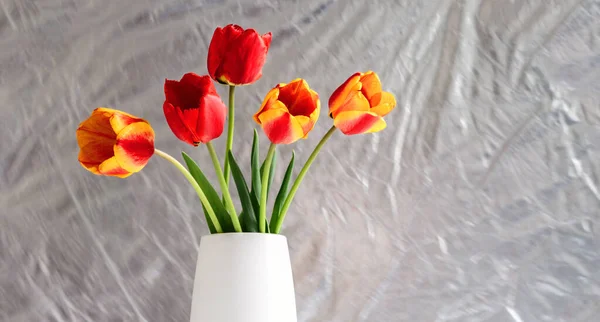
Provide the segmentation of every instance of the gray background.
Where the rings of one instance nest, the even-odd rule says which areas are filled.
[[[266,92],[277,83],[303,76],[320,93],[324,108],[330,93],[353,72],[371,69],[379,73],[386,89],[397,94],[398,108],[387,117],[389,127],[379,134],[345,137],[338,132],[329,142],[300,190],[282,231],[288,236],[295,276],[299,321],[518,321],[598,321],[600,314],[600,67],[600,1],[546,0],[253,1],[193,0],[0,0],[0,321],[188,321],[197,244],[207,230],[197,197],[187,182],[170,164],[155,156],[142,172],[125,180],[91,175],[77,163],[76,126],[98,105],[118,108],[150,120],[157,134],[156,146],[176,156],[182,149],[190,153],[211,174],[207,151],[186,146],[170,132],[162,113],[164,78],[178,79],[186,72],[206,73],[206,52],[214,27],[232,22],[274,34],[263,78],[254,85],[238,89],[236,150],[247,166],[251,130],[257,126],[250,119]],[[331,122],[324,111],[309,139],[279,150],[287,158],[294,148],[301,165]],[[224,137],[215,142],[220,152],[224,145]],[[264,155],[267,142],[261,134]],[[281,178],[283,164],[276,169]]]

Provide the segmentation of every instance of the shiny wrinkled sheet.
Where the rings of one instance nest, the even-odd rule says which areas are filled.
[[[157,131],[157,146],[176,156],[183,148],[212,174],[207,151],[184,146],[170,131],[162,115],[164,78],[178,79],[184,72],[206,73],[206,51],[214,27],[232,22],[275,34],[263,78],[253,86],[237,89],[237,155],[248,168],[251,118],[265,93],[275,84],[303,76],[321,95],[324,109],[330,93],[354,71],[372,69],[379,72],[385,87],[398,96],[399,108],[388,116],[388,128],[379,134],[345,137],[338,132],[329,142],[299,192],[283,230],[289,239],[295,276],[299,321],[518,321],[598,321],[600,317],[600,66],[600,1],[548,0],[249,1],[197,0],[0,0],[0,321],[188,321],[198,240],[207,230],[198,199],[182,175],[163,160],[155,157],[143,171],[125,180],[92,176],[77,164],[76,126],[97,106],[111,106],[147,118]],[[279,149],[286,161],[294,148],[301,164],[331,123],[324,110],[315,130],[306,141]],[[281,158],[276,170],[280,179],[285,168]],[[215,143],[222,151],[223,137]],[[263,156],[267,144],[262,135]]]

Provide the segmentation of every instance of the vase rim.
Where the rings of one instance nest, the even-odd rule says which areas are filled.
[[[257,236],[270,238],[274,238],[287,239],[285,235],[279,234],[266,233],[252,232],[229,232],[227,233],[219,233],[203,235],[200,239],[209,238],[216,238],[220,236],[224,237],[227,236]]]

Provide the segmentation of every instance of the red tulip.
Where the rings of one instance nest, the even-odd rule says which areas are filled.
[[[89,118],[81,122],[76,132],[77,141],[80,148],[78,159],[82,166],[94,174],[125,178],[136,172],[140,171],[147,163],[154,153],[154,131],[148,122],[142,119],[121,111],[102,107],[94,110]]]
[[[210,76],[215,80],[221,83],[232,85],[244,85],[253,83],[261,77],[262,73],[262,68],[265,63],[272,36],[270,32],[261,36],[256,30],[252,29],[244,30],[241,26],[230,24],[223,28],[219,27],[215,30],[211,41],[209,47],[207,63]]]
[[[193,73],[187,73],[182,77],[180,81],[170,80],[166,80],[164,87],[166,99],[163,105],[164,113],[168,124],[175,136],[186,143],[197,146],[201,143],[206,143],[218,137],[222,134],[227,113],[227,109],[217,92],[211,79],[208,75],[200,76]]]

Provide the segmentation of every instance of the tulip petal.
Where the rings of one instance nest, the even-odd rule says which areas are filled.
[[[190,128],[184,123],[184,119],[181,110],[177,109],[171,104],[165,101],[163,105],[163,109],[167,123],[172,131],[178,139],[187,143],[196,147],[200,142],[198,138]]]
[[[208,94],[213,94],[218,95],[216,89],[212,80],[208,75],[201,76],[194,73],[187,73],[180,79],[180,84],[183,84],[187,86],[185,89],[189,92],[183,94],[187,94],[189,96],[196,96],[201,97]]]
[[[270,109],[274,108],[278,108],[282,107],[280,105],[276,105],[275,102],[277,102],[280,91],[279,86],[277,86],[269,91],[265,97],[257,113],[255,113],[253,117],[254,121],[258,124],[261,124],[260,120],[258,116],[263,112]]]
[[[363,133],[375,133],[381,131],[387,127],[387,124],[385,120],[381,117],[371,126],[371,128],[365,132]]]
[[[129,115],[129,114],[116,110],[107,108],[98,108],[94,110],[89,118],[82,122],[76,132],[77,141],[80,148],[78,159],[82,166],[94,174],[101,174],[99,168],[100,164],[106,160],[114,156],[113,148],[116,141],[116,135],[111,124],[111,118],[118,114]]]
[[[216,74],[219,79],[226,82],[231,85],[241,85],[253,83],[262,76],[262,68],[266,60],[268,49],[260,35],[253,29],[247,29],[237,38],[229,44],[228,49],[224,54],[220,68]],[[221,71],[222,77],[218,76]]]
[[[225,119],[226,121],[227,108],[221,100],[219,96],[215,95],[207,95],[202,98],[201,107],[197,111],[197,116],[188,118],[186,114],[193,110],[184,110],[183,113],[184,120],[190,120],[196,124],[188,123],[189,128],[195,129],[195,133],[197,133],[199,141],[203,143],[206,143],[220,136],[224,129]]]
[[[361,90],[364,95],[370,102],[371,106],[375,106],[379,104],[379,102],[374,103],[373,98],[378,94],[382,92],[382,88],[380,80],[377,74],[371,71],[368,71],[361,76],[360,81],[362,84]]]
[[[209,47],[207,61],[207,65],[210,76],[214,79],[218,79],[222,73],[219,68],[227,51],[228,44],[241,35],[243,30],[240,26],[234,25],[227,25],[225,28],[217,27],[214,32]]]
[[[115,133],[119,133],[122,129],[131,124],[137,122],[146,122],[146,121],[140,118],[139,118],[127,113],[119,111],[113,114],[109,121],[113,130]]]
[[[123,129],[117,136],[117,141],[114,147],[114,154],[119,165],[124,169],[130,172],[138,172],[145,166],[150,158],[154,153],[154,132],[152,128],[148,123],[141,122],[131,124]]]
[[[301,116],[297,116],[293,117],[298,121],[304,133],[303,138],[307,137],[309,132],[314,128],[315,122],[310,118],[306,116],[300,115]]]
[[[212,78],[223,84],[236,85],[242,85],[249,84],[259,79],[262,74],[262,67],[265,62],[267,53],[271,43],[272,35],[270,32],[260,36],[256,30],[252,29],[245,30],[239,26],[231,24],[221,28],[216,28],[210,43],[209,48],[207,62],[209,73]]]
[[[218,137],[222,134],[224,127],[227,112],[227,108],[221,100],[219,96],[215,95],[205,95],[201,100],[200,107],[193,109],[177,110],[178,119],[182,120],[184,129],[192,134],[190,137],[192,145],[196,146],[200,143],[206,143]]]
[[[166,99],[163,105],[164,113],[170,128],[179,139],[196,147],[200,142],[205,143],[219,136],[222,132],[227,112],[227,109],[221,100],[216,90],[212,79],[207,75],[203,76],[199,76],[193,73],[186,73],[180,81],[174,81],[166,80],[165,85],[165,91]]]
[[[273,33],[269,32],[261,36],[262,39],[267,50],[271,47],[270,46],[272,38],[272,34]]]
[[[276,104],[280,104],[280,108],[270,109],[262,113],[258,117],[265,133],[271,142],[275,144],[289,144],[294,142],[301,138],[305,135],[302,127],[299,121],[291,115],[280,101],[277,101]]]
[[[96,108],[92,113],[90,117],[82,122],[80,124],[77,131],[79,132],[81,130],[86,132],[91,133],[111,139],[115,139],[116,135],[110,123],[110,119],[114,114],[116,110],[105,108]]]
[[[320,98],[318,93],[312,90],[311,91],[311,96],[313,101],[317,102],[317,107],[320,112]]]
[[[388,92],[381,92],[381,93],[377,95],[376,99],[378,100],[378,105],[372,108],[371,109],[370,111],[382,117],[386,115],[394,109],[396,105],[396,101],[394,95]]]
[[[361,89],[360,79],[361,73],[355,73],[350,77],[332,93],[329,99],[329,108],[330,116],[334,115],[337,110],[346,102],[350,93]]]
[[[244,30],[241,26],[234,24],[229,24],[223,28],[223,40],[226,46],[225,47],[243,34]],[[224,48],[227,49],[229,48]]]
[[[309,117],[316,123],[318,119],[320,116],[321,108],[321,104],[319,96],[316,92],[312,91],[312,95],[313,99],[316,103],[316,107],[314,111],[311,113]]]
[[[103,109],[96,109],[88,119],[82,122],[76,132],[77,141],[80,148],[79,161],[86,164],[90,167],[95,167],[108,158],[113,157],[113,147],[116,141],[116,136],[110,124],[110,117],[114,113]]]
[[[254,121],[261,125],[272,143],[279,144],[289,144],[301,138],[306,138],[308,134],[313,128],[318,119],[320,111],[320,102],[318,94],[310,88],[305,80],[301,79],[296,79],[288,83],[280,83],[267,94],[259,110],[254,116]]]
[[[317,93],[315,92],[313,92],[313,98],[316,102],[316,107],[315,109],[309,116],[313,123],[316,123],[320,115],[321,107],[320,99],[319,98]]]
[[[358,111],[367,112],[370,110],[370,106],[369,102],[366,98],[361,91],[351,91],[348,95],[347,100],[335,110],[332,115],[335,119],[338,114],[347,111]]]
[[[314,99],[313,92],[304,79],[296,79],[291,82],[281,87],[278,99],[280,101],[286,106],[291,114],[295,116],[301,115],[310,116],[315,110],[317,106],[316,102]]]
[[[125,178],[134,173],[130,172],[122,168],[117,160],[117,158],[113,156],[100,164],[98,168],[98,172],[103,175],[109,176],[113,176],[121,178]]]
[[[165,100],[174,106],[181,106],[183,105],[180,99],[180,90],[179,81],[166,79],[164,84]]]
[[[219,66],[222,60],[222,58],[225,48],[225,43],[223,39],[223,28],[217,27],[214,32],[209,46],[207,58],[207,67],[209,74],[211,78],[216,79],[216,73]]]
[[[78,158],[80,162],[88,164],[94,164],[98,165],[105,160],[113,156],[113,148],[116,140],[112,140],[101,137],[90,135],[90,132],[84,132],[77,130],[78,141],[83,137],[89,135],[89,139],[87,138],[84,139],[86,143],[80,143],[80,152]]]
[[[371,133],[381,131],[386,127],[386,123],[383,118],[372,112],[354,111],[346,111],[338,114],[334,119],[334,126],[342,131],[345,135],[352,135],[364,133]]]
[[[117,112],[126,113],[119,110],[111,108],[105,107],[98,107],[92,111],[92,115],[95,114],[102,114],[108,117],[112,116],[112,115]]]
[[[183,109],[191,109],[199,107],[201,98],[205,95],[210,94],[217,94],[214,84],[209,76],[202,76],[192,73],[187,73],[182,77],[180,81],[169,80],[165,80],[164,89],[166,100],[174,106]]]
[[[100,173],[98,169],[98,165],[99,166],[101,162],[86,162],[86,157],[84,153],[83,155],[83,151],[80,150],[78,157],[78,159],[80,163],[84,168],[93,173],[99,175]]]

